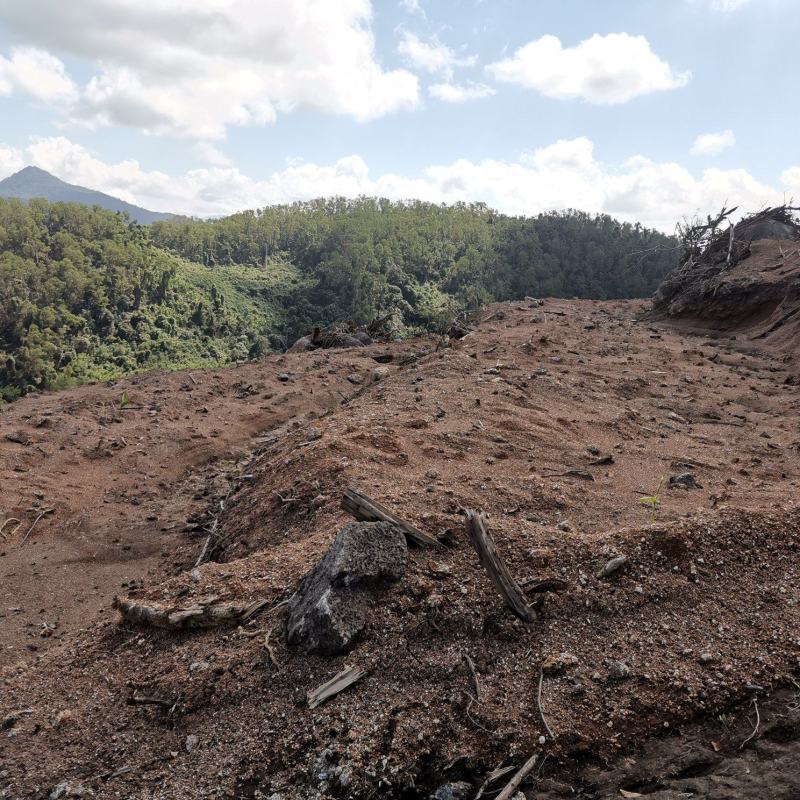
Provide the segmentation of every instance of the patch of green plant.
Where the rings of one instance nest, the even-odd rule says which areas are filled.
[[[651,520],[655,524],[657,511],[659,509],[661,501],[661,494],[665,478],[662,476],[654,495],[639,497],[639,503],[650,507],[652,515]]]

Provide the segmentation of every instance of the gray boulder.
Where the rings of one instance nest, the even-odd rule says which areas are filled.
[[[304,578],[290,602],[287,629],[289,643],[300,647],[306,652],[327,655],[336,655],[347,651],[364,629],[372,597],[382,586],[400,579],[405,571],[407,546],[404,534],[396,527],[387,523],[353,522],[342,528],[324,556]]]

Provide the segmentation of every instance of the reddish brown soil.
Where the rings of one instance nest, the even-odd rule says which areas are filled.
[[[351,780],[346,789],[323,788],[323,796],[421,796],[449,778],[481,781],[488,770],[541,752],[540,781],[561,781],[589,796],[619,796],[618,788],[666,799],[652,779],[604,784],[590,769],[611,762],[618,771],[648,737],[666,734],[676,750],[694,745],[680,734],[686,724],[797,680],[800,652],[800,522],[796,506],[800,467],[800,391],[786,362],[723,339],[696,338],[635,322],[643,304],[548,301],[542,308],[516,303],[488,309],[478,332],[435,353],[433,341],[396,346],[387,377],[373,383],[374,355],[388,347],[294,355],[228,370],[160,375],[25,400],[3,410],[3,430],[28,434],[33,444],[1,443],[4,512],[27,522],[3,545],[1,715],[31,709],[0,735],[0,797],[45,797],[62,781],[92,789],[97,797],[312,797],[321,786],[311,767],[324,749]],[[284,601],[345,521],[338,496],[353,484],[432,534],[452,530],[452,544],[444,551],[412,550],[406,577],[376,601],[366,634],[349,655],[334,659],[301,656],[284,644],[282,607],[244,627],[178,635],[120,626],[108,607],[113,593],[180,603],[206,597]],[[563,577],[569,588],[546,597],[539,622],[527,626],[505,611],[464,535],[461,507],[482,508],[515,577]],[[228,542],[221,562],[186,571],[201,548],[202,531],[181,532],[187,518],[211,510],[230,493],[220,529]],[[311,712],[304,695],[346,665],[364,666],[370,674],[345,693]],[[662,478],[692,472],[702,489],[663,488],[656,520],[638,498],[655,492]],[[562,660],[544,679],[542,709],[557,738],[545,740],[536,697],[540,667]],[[133,692],[175,702],[171,713],[124,704]],[[597,570],[619,553],[630,559],[620,573],[600,580]],[[55,507],[22,545],[21,538],[40,507]],[[557,786],[528,784],[529,797],[556,797]],[[463,653],[475,662],[482,698],[476,693]],[[743,781],[721,797],[755,797]],[[48,408],[55,413],[50,429],[35,427]],[[41,638],[39,625],[58,621],[54,636]],[[124,390],[135,410],[113,407]],[[749,758],[763,742],[758,734],[743,751]],[[428,349],[427,355],[400,367],[402,357]],[[738,754],[738,730],[722,748]],[[345,379],[353,372],[364,378],[359,390]],[[237,383],[256,392],[237,399]],[[263,644],[268,632],[277,667]]]
[[[7,521],[0,534],[0,665],[31,657],[108,609],[113,594],[152,575],[155,580],[185,568],[187,559],[197,556],[198,546],[187,537],[187,521],[205,512],[211,496],[228,491],[230,478],[272,430],[286,424],[302,424],[333,407],[354,390],[346,375],[375,366],[375,361],[354,351],[339,352],[332,358],[308,358],[286,383],[277,379],[288,368],[285,357],[225,369],[170,373],[155,372],[126,380],[86,386],[68,392],[28,397],[0,408],[0,525]],[[26,534],[43,509],[54,510],[41,518],[23,543]]]

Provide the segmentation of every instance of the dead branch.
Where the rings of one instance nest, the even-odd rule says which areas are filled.
[[[365,676],[367,672],[356,667],[346,667],[327,682],[307,693],[307,700],[309,708],[313,709],[346,689]]]
[[[166,700],[160,698],[150,697],[139,697],[135,695],[126,699],[126,704],[130,706],[144,706],[153,705],[159,707],[164,711],[171,712],[176,707],[177,703],[176,701]]]
[[[492,771],[486,778],[475,797],[475,800],[480,800],[488,787],[493,783],[514,770],[513,764],[512,766],[503,767],[499,767]]]
[[[509,800],[515,793],[517,789],[534,767],[538,759],[538,754],[534,754],[519,770],[506,785],[499,795],[497,796],[496,800]]]
[[[462,655],[467,666],[471,674],[475,689],[475,699],[477,702],[481,702],[482,696],[482,692],[476,668],[473,660],[465,651]]]
[[[578,469],[569,469],[562,471],[557,471],[547,470],[542,473],[544,477],[574,477],[589,481],[594,482],[595,478],[590,472]]]
[[[143,603],[115,596],[112,606],[120,612],[125,620],[134,624],[173,630],[214,627],[248,620],[265,608],[268,602],[265,598],[247,604],[219,603],[212,601],[200,602],[188,607],[177,607]]]
[[[542,697],[544,674],[542,666],[540,668],[537,696],[537,706],[540,718],[547,733],[552,741],[556,738],[544,715],[542,703]]]
[[[10,517],[3,522],[0,526],[0,536],[4,541],[7,538],[3,531],[7,524],[11,523],[15,523],[20,524],[20,520],[16,518]]]
[[[26,542],[31,533],[41,518],[47,514],[51,513],[55,510],[52,508],[48,508],[41,511],[23,537],[20,543],[21,548]]]
[[[274,649],[270,643],[270,638],[273,632],[274,628],[271,628],[267,633],[264,642],[264,646],[267,651],[270,660],[273,665],[277,670],[280,666],[275,653]]]
[[[376,501],[370,498],[361,492],[351,487],[346,489],[341,500],[341,508],[346,511],[359,521],[383,521],[393,524],[403,532],[409,542],[419,546],[436,547],[442,547],[441,543],[432,536],[421,531],[409,523],[395,515]]]
[[[482,563],[495,587],[515,614],[526,622],[534,622],[537,617],[535,610],[529,605],[523,591],[513,578],[507,566],[499,554],[495,543],[489,531],[485,515],[481,512],[466,510],[466,526],[469,537]]]

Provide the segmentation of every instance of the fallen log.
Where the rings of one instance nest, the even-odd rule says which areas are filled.
[[[477,512],[473,510],[466,510],[466,526],[469,537],[478,555],[492,582],[507,604],[516,615],[525,622],[534,622],[537,617],[535,610],[530,606],[524,593],[511,575],[507,566],[499,554],[495,543],[488,529],[486,518],[483,512]]]
[[[376,501],[370,498],[361,492],[351,487],[346,489],[341,500],[341,508],[349,513],[358,521],[373,522],[383,521],[393,524],[404,533],[408,542],[425,547],[442,547],[441,543],[434,537],[421,531],[409,523],[395,515]]]
[[[317,688],[307,693],[307,700],[309,708],[313,709],[332,697],[343,691],[366,675],[366,671],[355,667],[345,667],[345,669],[338,673],[331,679]]]
[[[247,604],[219,603],[212,600],[197,603],[187,607],[166,606],[161,604],[139,602],[115,596],[112,604],[121,614],[125,620],[134,624],[173,630],[212,627],[243,622],[251,618],[261,611],[269,603],[264,598]]]

